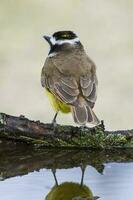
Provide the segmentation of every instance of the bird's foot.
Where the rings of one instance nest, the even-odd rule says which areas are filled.
[[[87,131],[91,128],[89,128],[85,125],[81,125],[83,126],[80,126],[80,128],[82,132]]]
[[[54,130],[57,126],[57,124],[56,120],[53,119],[51,125],[51,126]]]
[[[80,182],[81,188],[83,186],[84,176],[85,171],[86,167],[86,165],[82,163],[81,162],[81,166],[80,167],[82,172],[81,183]]]
[[[58,186],[58,181],[56,175],[56,169],[52,168],[51,170],[53,174],[56,186]]]
[[[51,126],[54,130],[57,126],[56,119],[56,118],[58,114],[59,111],[57,111],[52,121]]]

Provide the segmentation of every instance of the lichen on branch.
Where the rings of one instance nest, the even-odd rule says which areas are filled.
[[[133,148],[133,130],[108,131],[105,130],[103,121],[101,121],[101,124],[95,127],[91,128],[86,128],[84,129],[80,127],[58,125],[54,128],[52,124],[46,124],[42,123],[39,121],[33,121],[28,119],[21,115],[18,117],[13,116],[5,114],[6,113],[0,113],[0,138],[21,142],[22,142],[33,145],[36,147],[54,147],[77,148],[92,148],[97,149],[126,148]]]

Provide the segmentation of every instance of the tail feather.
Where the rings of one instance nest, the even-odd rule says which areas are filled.
[[[76,106],[72,107],[72,111],[74,119],[75,122],[82,125],[86,124],[86,123],[88,120],[88,112],[86,106],[82,106],[82,107],[78,105],[79,106]]]
[[[80,104],[78,104],[74,106],[71,107],[72,112],[75,123],[77,123],[81,125],[85,125],[87,123],[91,123],[96,125],[100,123],[100,121],[92,110],[91,108],[85,100],[84,103]]]

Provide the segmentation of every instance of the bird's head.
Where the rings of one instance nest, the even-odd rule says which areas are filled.
[[[82,47],[82,46],[78,37],[73,31],[57,31],[59,32],[55,32],[52,36],[46,35],[43,36],[45,40],[49,43],[50,47],[50,51],[49,55],[50,54],[57,51],[61,49],[61,50],[67,48],[65,47],[71,48],[78,47]]]

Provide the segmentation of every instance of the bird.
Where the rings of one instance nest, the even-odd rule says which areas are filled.
[[[71,112],[75,123],[82,126],[86,126],[87,123],[97,125],[101,122],[96,115],[93,110],[97,97],[97,90],[98,82],[96,72],[96,66],[94,62],[88,57],[84,48],[77,35],[72,31],[69,30],[65,31],[58,31],[51,35],[43,35],[44,39],[49,43],[50,48],[49,52],[42,69],[41,74],[41,85],[45,88],[55,110],[55,115],[52,122],[54,124],[56,124],[56,118],[60,110],[63,113],[67,113]]]

